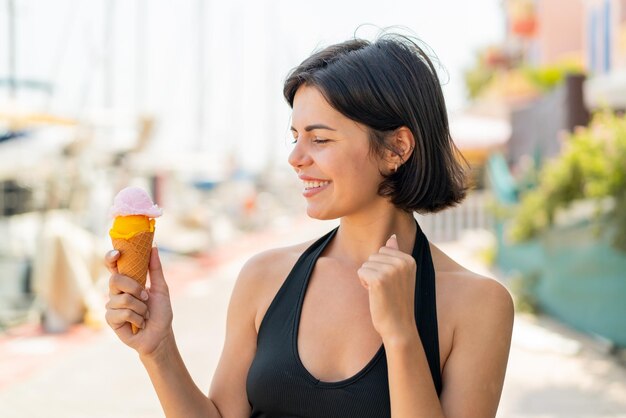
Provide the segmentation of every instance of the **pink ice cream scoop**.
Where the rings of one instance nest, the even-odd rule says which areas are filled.
[[[115,196],[114,201],[109,213],[111,217],[135,215],[142,215],[151,218],[155,218],[162,215],[162,209],[153,203],[146,191],[138,187],[128,187],[123,189]]]

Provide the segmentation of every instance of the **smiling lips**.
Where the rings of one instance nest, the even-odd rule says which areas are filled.
[[[303,196],[307,198],[312,196],[325,189],[331,182],[327,180],[316,179],[304,176],[300,176],[300,178],[303,182],[304,185]]]
[[[305,190],[313,189],[315,188],[319,188],[327,185],[330,184],[330,181],[304,181],[304,186]]]

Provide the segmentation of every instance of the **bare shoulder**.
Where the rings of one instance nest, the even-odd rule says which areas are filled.
[[[225,339],[221,357],[215,372],[209,393],[210,398],[218,408],[222,416],[237,417],[251,416],[250,406],[247,400],[245,388],[247,374],[254,358],[258,333],[258,318],[263,315],[288,272],[306,246],[306,242],[299,245],[265,251],[250,258],[243,266],[239,274],[232,292],[228,309]]]
[[[457,310],[461,317],[468,319],[493,315],[501,317],[513,317],[514,307],[511,295],[505,286],[493,278],[486,277],[464,269],[464,271],[450,272],[444,272],[440,273],[442,283],[447,281],[446,286],[454,287],[451,297]]]
[[[514,306],[512,297],[507,288],[496,280],[473,272],[458,264],[440,250],[433,246],[433,260],[437,274],[437,287],[438,303],[442,304],[442,311],[447,312],[454,325],[455,333],[463,328],[480,326],[482,324],[491,326],[498,325],[509,329],[512,325],[514,314]]]
[[[437,311],[441,318],[440,335],[443,335],[443,365],[442,369],[443,391],[441,397],[442,406],[446,416],[469,416],[466,405],[472,404],[471,416],[495,416],[503,384],[511,341],[514,317],[514,307],[511,295],[505,286],[496,280],[473,272],[460,265],[434,246],[431,247],[436,274],[437,298]]]
[[[438,291],[442,292],[443,304],[453,312],[456,325],[465,324],[470,325],[485,321],[486,317],[500,318],[512,321],[514,313],[513,299],[507,288],[503,284],[492,278],[483,276],[463,268],[456,271],[444,271],[437,274]]]
[[[314,240],[290,246],[270,249],[256,254],[246,261],[241,270],[238,280],[244,282],[246,286],[257,287],[264,287],[268,281],[272,281],[286,271],[290,271],[299,257],[304,251]]]
[[[257,331],[264,315],[273,299],[301,255],[316,240],[314,239],[299,244],[266,250],[253,256],[245,262],[239,274],[235,288],[246,295],[245,300],[250,309],[254,309],[255,327]]]

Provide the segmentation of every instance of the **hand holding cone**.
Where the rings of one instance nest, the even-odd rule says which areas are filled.
[[[120,252],[120,257],[117,262],[117,266],[119,273],[132,278],[145,287],[150,256],[154,233],[155,217],[161,216],[162,210],[157,207],[143,189],[135,187],[129,187],[122,190],[116,195],[110,216],[116,217],[113,226],[109,232],[114,248]],[[132,324],[132,334],[138,333],[138,328]]]

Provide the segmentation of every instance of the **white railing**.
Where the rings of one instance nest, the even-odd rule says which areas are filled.
[[[430,241],[435,242],[441,242],[454,241],[460,239],[463,232],[467,230],[486,229],[492,229],[494,222],[493,216],[489,211],[487,207],[490,199],[490,191],[475,190],[470,192],[461,205],[443,211],[439,213],[426,215],[417,215],[416,217],[422,229]]]

